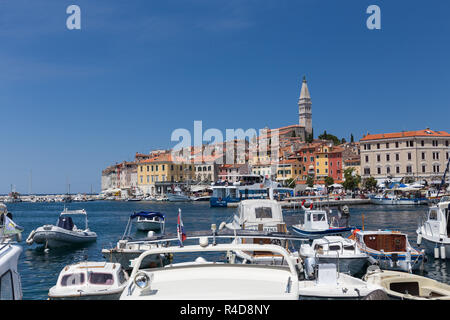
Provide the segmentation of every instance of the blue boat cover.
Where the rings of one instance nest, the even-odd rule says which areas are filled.
[[[58,226],[59,227],[68,230],[72,230],[74,226],[73,219],[72,221],[71,217],[67,217],[63,216],[65,217],[59,217]]]
[[[139,216],[142,217],[148,218],[152,218],[156,216],[162,218],[160,219],[165,220],[165,215],[161,213],[157,212],[152,212],[140,211],[142,212],[137,212],[133,213],[130,217],[130,219],[133,219]]]

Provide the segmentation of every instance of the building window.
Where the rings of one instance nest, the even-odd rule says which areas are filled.
[[[142,185],[143,181],[143,176],[140,176],[140,182]]]
[[[377,173],[380,174],[381,174],[381,169],[379,166],[377,169]]]
[[[407,167],[406,165],[406,172],[408,173],[412,173],[412,168],[409,164]]]
[[[162,165],[162,171],[166,170],[165,169],[165,165]]]
[[[422,173],[425,173],[426,171],[426,166],[424,165],[422,165]]]
[[[154,170],[154,166],[152,164],[151,169],[152,173]]]
[[[396,161],[399,161],[400,157],[399,158],[399,154],[396,154]]]
[[[366,163],[370,162],[369,161],[369,156],[366,155],[365,158]]]
[[[423,148],[424,144],[424,140],[421,140],[421,145]]]
[[[389,149],[389,143],[386,143],[386,148]]]
[[[380,143],[377,143],[377,149],[380,149]]]
[[[386,154],[386,161],[390,161],[390,154]]]
[[[411,160],[412,156],[411,153],[408,153],[408,160]]]
[[[143,166],[140,167],[141,171],[142,173],[143,171]]]
[[[424,152],[422,152],[422,160],[425,160],[426,156],[425,157],[426,153]]]
[[[366,175],[370,175],[370,168],[364,168],[364,174]]]
[[[396,173],[399,174],[400,172],[400,167],[397,166],[396,169]]]
[[[149,183],[150,182],[149,177],[149,175],[145,176],[147,177],[147,183]]]
[[[410,141],[410,147],[413,147],[414,144],[413,141]]]
[[[448,148],[449,144],[449,142],[450,141],[446,140],[445,144]]]
[[[147,166],[147,172],[149,172],[149,166]]]
[[[381,157],[378,153],[377,158],[377,162],[380,162],[381,158]]]
[[[399,142],[395,142],[395,147],[398,148],[399,146]]]
[[[387,167],[386,169],[386,173],[389,174],[390,174],[390,167]]]

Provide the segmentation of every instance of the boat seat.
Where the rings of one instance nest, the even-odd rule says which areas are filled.
[[[421,296],[424,297],[437,297],[448,296],[450,293],[446,290],[444,290],[440,288],[423,286],[422,288],[421,286]]]

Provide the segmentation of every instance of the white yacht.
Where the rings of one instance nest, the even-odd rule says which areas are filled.
[[[253,199],[251,200],[244,200],[239,203],[237,212],[233,217],[233,221],[227,224],[226,227],[231,230],[249,230],[270,233],[280,233],[287,234],[287,229],[286,224],[283,219],[282,207],[276,200],[259,200]],[[245,263],[268,264],[280,264],[284,263],[283,256],[270,254],[270,253],[259,250],[254,252],[242,251],[236,251],[236,256]],[[236,237],[233,243],[238,244],[252,243],[257,244],[277,244],[283,246],[286,250],[288,244],[286,240],[280,240],[274,241],[268,238],[244,238]],[[297,251],[292,253],[292,255],[298,255]]]
[[[80,210],[68,210],[64,207],[64,211],[60,214],[57,225],[44,225],[32,231],[25,242],[29,245],[35,243],[40,244],[44,244],[46,248],[57,247],[78,244],[83,244],[96,241],[97,237],[97,234],[88,228],[88,222],[87,213],[84,209]],[[85,229],[78,229],[76,225],[73,222],[71,215],[83,215],[85,218]]]
[[[171,247],[152,249],[143,253],[134,262],[134,267],[127,285],[119,299],[124,300],[241,300],[245,299],[258,300],[273,300],[277,299],[286,300],[290,299],[297,300],[299,295],[299,284],[296,266],[286,250],[277,245],[231,244],[220,244],[212,245],[208,243],[208,238],[201,238],[198,245],[179,247]],[[210,252],[249,251],[258,251],[260,250],[283,256],[287,262],[288,266],[269,266],[250,264],[206,263],[201,260],[196,262],[170,265],[163,268],[149,269],[141,269],[141,263],[148,255],[171,254],[184,254],[189,253],[206,254]]]
[[[427,214],[427,218],[417,230],[417,244],[425,247],[425,252],[430,255],[434,255],[435,258],[448,259],[450,258],[450,224],[448,224],[450,212],[450,196],[443,196],[437,204],[430,207]]]
[[[175,187],[172,193],[168,193],[166,194],[168,201],[177,202],[193,201],[191,200],[193,199],[184,193],[182,191],[179,187]]]
[[[299,256],[303,259],[305,267],[305,271],[310,277],[314,273],[314,269],[318,264],[325,263],[332,263],[338,266],[338,272],[350,273],[352,276],[362,271],[368,261],[369,255],[361,251],[354,240],[337,236],[326,236],[322,238],[313,240],[311,244],[306,243],[301,245],[299,252]]]
[[[89,262],[85,261],[70,265],[63,268],[58,277],[56,285],[50,288],[48,295],[50,300],[118,300],[122,292],[126,285],[128,279],[128,275],[123,269],[119,263],[97,262]]]

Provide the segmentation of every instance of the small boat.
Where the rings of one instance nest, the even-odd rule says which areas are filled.
[[[362,281],[362,280],[343,273],[338,272],[335,264],[324,263],[317,265],[313,279],[299,281],[299,296],[300,300],[317,299],[362,299],[374,292],[382,289],[380,286]]]
[[[382,270],[376,266],[370,266],[368,269],[366,274],[362,279],[368,283],[381,286],[390,298],[405,300],[450,300],[450,285],[442,283],[432,279],[418,275],[395,271]]]
[[[435,258],[448,259],[450,258],[450,224],[448,224],[450,212],[450,196],[443,196],[437,204],[430,207],[427,214],[427,218],[417,230],[417,244],[425,247],[425,252],[429,255],[434,255]]]
[[[302,244],[299,251],[299,256],[304,260],[305,270],[309,277],[313,275],[315,266],[324,263],[334,263],[338,268],[338,272],[350,273],[350,275],[354,275],[360,273],[366,265],[369,255],[361,251],[354,240],[337,236],[326,236],[322,238],[313,240],[312,244]]]
[[[253,200],[244,200],[239,203],[237,213],[233,217],[233,221],[225,225],[229,230],[247,230],[265,232],[269,233],[272,232],[288,234],[286,224],[283,219],[283,214],[281,205],[276,200]],[[275,255],[260,250],[253,252],[235,251],[236,255],[243,263],[262,264],[277,265],[285,263],[283,256],[279,255]],[[288,250],[287,241],[283,240],[274,241],[269,238],[244,238],[236,237],[232,243],[239,244],[251,243],[258,244],[262,243],[267,244],[277,244]],[[298,252],[292,252],[291,255],[298,255]]]
[[[119,263],[97,262],[89,262],[85,261],[70,265],[63,268],[58,277],[56,285],[50,288],[48,295],[50,300],[118,300],[122,292],[126,285],[128,279],[128,275],[123,269]]]
[[[248,299],[257,300],[273,300],[277,299],[286,300],[297,300],[299,295],[298,288],[299,284],[296,266],[285,249],[277,245],[241,244],[208,244],[208,238],[201,238],[198,245],[192,245],[180,247],[173,246],[169,247],[152,249],[143,253],[133,262],[134,266],[127,286],[122,293],[120,300],[240,300]],[[156,269],[141,269],[141,263],[148,255],[171,254],[184,255],[188,253],[206,254],[212,252],[225,253],[231,251],[257,251],[260,250],[282,255],[288,262],[288,266],[266,266],[251,264],[233,264],[198,260],[192,263],[176,264]]]
[[[321,209],[315,210],[313,208],[313,203],[308,207],[303,206],[304,200],[301,205],[304,211],[304,224],[297,224],[292,226],[293,231],[300,235],[310,239],[321,237],[328,235],[333,235],[345,233],[355,229],[355,227],[348,226],[348,219],[346,219],[345,225],[341,225],[337,219],[333,219],[329,224],[327,211]]]
[[[16,239],[20,240],[21,239],[20,235],[23,229],[15,224],[12,220],[12,215],[7,210],[6,205],[0,202],[0,286],[0,300],[22,300],[23,295],[22,293],[21,280],[18,268],[18,261],[23,250],[21,246],[17,245]]]
[[[138,230],[143,231],[154,231],[164,233],[165,223],[165,215],[161,213],[157,212],[151,212],[141,211],[134,214],[130,216],[130,220],[131,219],[137,218],[136,222],[136,226]]]
[[[409,272],[420,268],[424,261],[424,252],[420,252],[411,246],[408,240],[407,234],[396,231],[387,230],[369,231],[363,231],[356,229],[351,236],[356,242],[361,251],[366,253],[370,256],[369,261],[378,264],[381,269],[394,270]]]
[[[46,248],[57,247],[79,244],[83,244],[96,241],[98,235],[94,232],[89,230],[88,223],[87,213],[84,209],[80,210],[69,210],[64,207],[64,211],[60,214],[57,225],[45,225],[31,231],[26,241],[27,245],[32,245],[33,243],[44,244]],[[78,229],[72,220],[71,215],[81,215],[85,216],[85,229]]]
[[[388,205],[423,205],[428,203],[430,201],[424,196],[424,191],[418,190],[415,188],[406,188],[394,189],[390,189],[386,190],[381,194],[369,197],[372,204]]]

